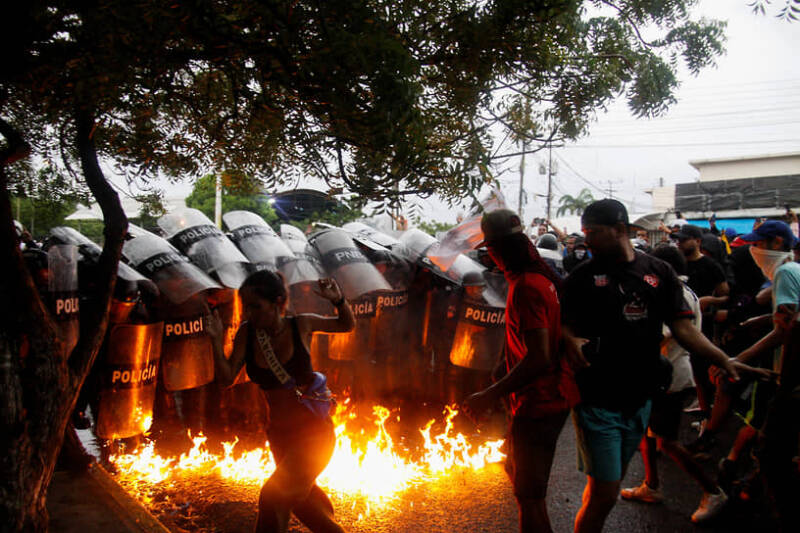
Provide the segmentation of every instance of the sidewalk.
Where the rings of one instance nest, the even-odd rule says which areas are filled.
[[[101,467],[93,463],[87,472],[56,471],[49,489],[47,500],[47,509],[50,516],[49,531],[61,533],[84,533],[88,531],[104,531],[110,533],[169,533],[169,531],[140,504],[120,487],[112,477]]]

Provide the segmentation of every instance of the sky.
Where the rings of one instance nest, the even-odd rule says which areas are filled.
[[[557,171],[553,183],[553,207],[562,194],[576,195],[585,187],[597,198],[612,196],[624,202],[632,213],[648,213],[652,207],[650,197],[645,191],[662,183],[666,185],[696,181],[698,174],[688,161],[800,151],[800,60],[796,57],[800,46],[800,22],[789,23],[773,17],[781,0],[772,2],[773,13],[762,16],[754,15],[746,0],[701,0],[693,12],[693,18],[704,17],[727,21],[727,53],[718,59],[716,68],[705,69],[695,78],[685,72],[680,74],[681,86],[677,93],[677,101],[664,116],[654,119],[636,119],[630,114],[624,101],[616,102],[601,114],[583,138],[553,150],[553,161]],[[545,215],[546,177],[539,174],[539,166],[548,163],[544,151],[526,158],[525,188],[527,201],[522,210],[525,222]],[[518,209],[519,162],[517,158],[508,160],[498,178],[510,208]],[[426,199],[414,199],[431,220],[454,223],[458,212],[467,212],[466,206],[453,208],[434,197]],[[181,196],[190,193],[191,184],[165,185],[166,196]],[[309,181],[298,186],[325,189],[321,182]]]
[[[587,136],[553,151],[558,170],[553,192],[556,199],[563,193],[574,195],[588,187],[595,197],[613,196],[624,202],[632,212],[647,213],[651,206],[650,196],[644,191],[662,183],[666,185],[696,181],[699,174],[688,161],[800,151],[800,62],[796,56],[800,46],[800,22],[791,23],[768,16],[754,16],[747,0],[703,0],[692,15],[727,20],[727,53],[718,59],[717,67],[701,71],[697,78],[683,72],[676,102],[665,116],[655,119],[636,119],[629,113],[625,102],[617,102],[592,125]],[[528,203],[522,216],[527,220],[545,213],[546,176],[538,175],[538,164],[525,164],[530,169],[525,176]],[[517,209],[519,171],[514,175],[507,173],[501,179],[506,198],[512,208]],[[546,163],[546,158],[538,153],[535,157],[538,163]]]

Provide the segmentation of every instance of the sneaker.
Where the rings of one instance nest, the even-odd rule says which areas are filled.
[[[718,494],[704,493],[699,506],[692,516],[691,519],[693,523],[702,523],[710,520],[718,515],[723,509],[728,500],[727,496],[723,490],[718,488]]]
[[[695,430],[700,434],[705,430],[706,422],[707,424],[707,419],[704,418],[702,419],[691,422],[690,427]]]
[[[660,490],[649,487],[646,482],[643,481],[640,486],[631,488],[622,489],[620,492],[621,497],[626,500],[630,500],[649,503],[661,503],[664,499],[663,495]]]

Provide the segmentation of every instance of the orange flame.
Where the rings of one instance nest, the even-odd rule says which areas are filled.
[[[460,433],[454,434],[453,420],[459,411],[452,407],[446,407],[445,429],[441,434],[430,436],[435,420],[429,421],[424,428],[419,430],[424,440],[423,449],[418,452],[419,459],[412,459],[412,451],[399,449],[384,425],[393,413],[383,406],[374,406],[372,412],[376,433],[370,437],[364,429],[359,432],[347,431],[346,422],[356,419],[355,410],[347,399],[338,406],[334,419],[337,442],[331,461],[318,478],[318,483],[335,497],[350,501],[363,508],[362,516],[385,506],[407,489],[422,482],[448,475],[456,468],[480,469],[489,464],[501,461],[505,457],[499,450],[503,440],[488,441],[478,446],[469,443],[467,437]],[[238,440],[223,444],[224,452],[221,456],[210,453],[205,445],[206,437],[199,435],[192,438],[194,444],[191,450],[177,458],[164,458],[155,453],[152,443],[131,454],[112,456],[110,460],[116,468],[120,483],[147,503],[148,488],[179,476],[216,476],[239,484],[261,485],[276,468],[268,447],[242,452],[234,452]]]

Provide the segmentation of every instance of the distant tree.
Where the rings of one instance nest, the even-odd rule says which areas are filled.
[[[63,223],[63,225],[71,227],[75,229],[88,238],[102,247],[104,243],[104,224],[102,220],[68,220]]]
[[[441,232],[445,232],[455,226],[455,224],[451,223],[442,222],[434,220],[428,221],[424,220],[420,220],[415,223],[417,228],[432,236],[436,236],[437,233]]]
[[[774,17],[785,20],[789,22],[800,20],[800,0],[784,0],[783,7],[779,8]],[[748,4],[756,14],[765,15],[767,10],[767,6],[772,3],[772,0],[753,0]]]
[[[66,217],[73,212],[79,202],[88,203],[88,191],[74,180],[66,172],[62,172],[51,166],[42,166],[37,170],[29,169],[29,173],[21,175],[14,185],[11,200],[14,218],[24,225],[33,236],[41,239],[45,237],[50,228],[63,224]]]
[[[32,198],[12,197],[15,219],[22,223],[31,234],[38,240],[42,240],[47,234],[50,228],[64,224],[65,218],[74,211],[77,204],[74,200],[70,201],[55,202],[45,198]]]
[[[574,197],[568,194],[563,195],[559,200],[559,207],[555,216],[561,216],[567,213],[581,215],[586,207],[595,200],[591,192],[588,188],[583,188],[578,195]]]
[[[290,220],[289,223],[304,231],[311,225],[320,222],[340,227],[348,222],[354,221],[365,217],[365,214],[360,207],[352,207],[345,203],[339,202],[336,206],[321,212],[315,212],[303,219],[299,220]]]
[[[233,172],[222,172],[222,213],[235,210],[247,210],[259,215],[269,224],[276,222],[278,217],[274,210],[269,204],[266,197],[261,190],[258,182],[248,179],[240,174]],[[198,179],[195,183],[192,191],[186,199],[186,205],[199,210],[214,221],[216,196],[216,175],[210,174]]]

